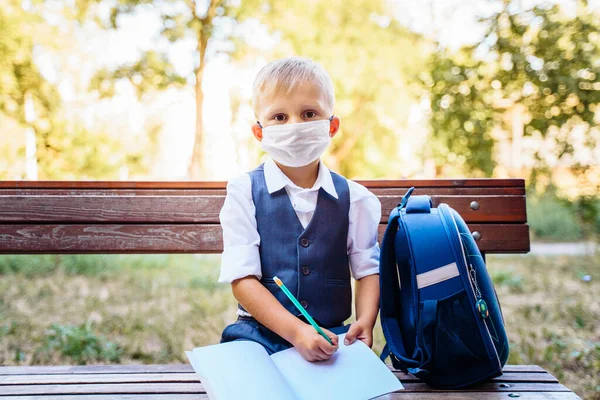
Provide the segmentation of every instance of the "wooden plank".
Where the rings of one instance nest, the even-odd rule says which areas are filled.
[[[189,400],[208,399],[207,394],[138,394],[134,395],[128,394],[88,395],[46,395],[24,396],[4,396],[0,393],[0,399],[5,400],[111,400]],[[434,392],[426,393],[420,393],[417,399],[424,400],[472,400],[509,400],[508,393],[478,392],[457,392],[448,393],[438,393]],[[570,400],[581,399],[572,392],[547,392],[537,393],[529,392],[527,393],[515,393],[520,395],[519,399],[536,400]],[[397,392],[386,396],[380,397],[380,400],[392,400],[409,398],[414,399],[416,395],[412,392]]]
[[[90,195],[117,196],[121,195],[130,196],[141,196],[145,195],[152,196],[170,196],[225,195],[226,191],[225,188],[204,188],[182,189],[160,188],[145,189],[115,188],[28,188],[12,189],[0,188],[0,195],[11,195],[32,196],[41,195],[45,196],[58,195],[83,196]],[[414,190],[413,194],[418,195],[444,195],[448,196],[461,195],[465,196],[486,195],[526,195],[525,187],[421,187]],[[401,198],[407,191],[409,187],[388,187],[384,188],[374,187],[367,188],[376,195],[400,196]]]
[[[26,224],[0,224],[0,254],[114,254],[191,253],[220,253],[222,249],[222,227],[216,224],[122,224],[118,225],[108,224],[80,224],[68,225],[50,224],[46,225]],[[529,252],[529,231],[527,225],[517,224],[469,224],[469,230],[480,232],[481,238],[477,243],[481,251],[488,253],[498,252],[507,253]],[[381,240],[386,225],[381,224],[379,230],[379,240]]]
[[[106,373],[133,374],[150,373],[154,374],[179,373],[194,373],[192,366],[188,364],[101,364],[99,365],[58,365],[42,366],[38,365],[28,366],[0,366],[0,376],[7,375],[33,375],[40,374],[44,375],[53,374],[101,374]],[[549,374],[543,368],[537,365],[506,365],[503,369],[504,373],[530,373]],[[402,372],[393,368],[390,364],[386,364],[393,372],[402,373]]]
[[[480,251],[486,253],[524,253],[529,252],[530,248],[529,227],[525,224],[468,224],[468,228],[472,233],[476,231],[480,233],[481,237],[476,243]],[[380,244],[385,231],[386,225],[382,224],[379,227],[379,242]]]
[[[458,391],[456,392],[448,392],[440,393],[436,392],[424,393],[419,393],[418,398],[420,400],[506,400],[510,400],[509,393],[503,392],[468,392]],[[574,392],[543,392],[539,393],[531,392],[523,393],[515,392],[511,392],[517,394],[519,399],[534,400],[572,400],[581,399]],[[387,397],[383,397],[382,400],[397,400],[402,399],[415,398],[414,392],[396,392]]]
[[[188,393],[205,393],[204,386],[197,380],[196,382],[152,382],[130,383],[107,383],[61,384],[27,385],[0,386],[2,395],[11,395],[62,394],[66,395],[77,394],[124,394],[128,393],[133,394]],[[567,388],[560,384],[554,383],[514,383],[507,387],[500,383],[485,383],[469,389],[461,389],[460,392],[539,392],[570,392]],[[404,387],[404,392],[420,393],[433,392],[454,392],[452,391],[436,390],[422,382],[405,382]]]
[[[527,221],[525,200],[525,196],[431,196],[433,206],[436,207],[441,203],[445,203],[457,211],[467,223],[523,223]],[[391,196],[378,196],[382,206],[382,222],[386,223],[391,210],[396,207],[401,200],[401,197]],[[469,206],[475,200],[479,205],[479,209],[474,210]]]
[[[0,223],[85,223],[89,222],[118,224],[125,223],[219,223],[219,213],[223,205],[225,197],[220,195],[174,196],[78,196],[66,195],[44,196],[10,196],[0,195]],[[476,222],[489,222],[508,223],[526,222],[525,196],[432,196],[432,203],[435,208],[441,203],[446,203],[456,210],[467,223]],[[401,200],[400,196],[379,196],[382,208],[382,223],[386,223],[390,212]],[[474,211],[470,206],[476,200],[480,207]]]
[[[60,374],[31,374],[9,375],[0,375],[0,388],[3,385],[27,385],[50,384],[121,383],[160,382],[195,382],[199,379],[194,372],[178,373],[122,373],[116,371],[113,373],[82,373]],[[513,372],[508,372],[492,380],[494,382],[499,383],[559,383],[553,376],[547,373]],[[396,371],[394,375],[403,382],[419,382],[419,379],[411,375]]]
[[[222,230],[220,225],[175,225],[171,224],[151,225],[110,225],[106,224],[58,225],[18,225],[0,225],[0,253],[34,254],[39,253],[44,254],[65,253],[69,254],[100,253],[108,254],[117,253],[121,254],[146,253],[216,253],[222,250]]]
[[[226,187],[226,181],[63,181],[59,180],[51,181],[23,181],[0,181],[0,188],[12,189],[33,188],[62,188],[83,189],[96,188],[94,189],[111,188],[155,189],[160,188],[179,189],[212,188],[217,189]],[[435,179],[413,180],[409,179],[389,180],[356,180],[360,183],[370,188],[403,187],[497,187],[524,187],[524,179],[505,179],[485,178],[483,179]]]
[[[3,400],[83,400],[162,400],[190,400],[209,399],[208,394],[138,394],[134,395],[128,394],[118,394],[100,395],[96,394],[92,395],[44,395],[22,396],[3,396],[0,392],[0,399]]]
[[[503,369],[504,372],[529,372],[546,373],[548,372],[538,365],[521,365],[513,364],[511,365],[506,365]]]

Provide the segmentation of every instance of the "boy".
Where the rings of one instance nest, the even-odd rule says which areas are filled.
[[[270,354],[293,346],[309,361],[328,360],[338,348],[337,335],[346,332],[346,345],[360,339],[371,348],[373,327],[377,318],[379,297],[377,230],[381,215],[381,207],[377,198],[363,186],[329,171],[320,159],[331,139],[339,131],[340,119],[333,115],[334,95],[331,79],[324,69],[307,58],[292,57],[275,61],[265,66],[257,75],[253,89],[253,105],[257,121],[252,127],[253,134],[271,158],[256,169],[229,182],[225,202],[220,214],[224,246],[219,282],[230,282],[234,296],[238,301],[238,320],[223,330],[221,341],[252,340],[261,343]],[[273,280],[273,276],[278,276],[332,340],[332,346],[309,324]],[[342,325],[351,315],[351,274],[356,280],[356,320],[350,327]]]

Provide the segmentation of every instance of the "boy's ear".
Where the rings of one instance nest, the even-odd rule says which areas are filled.
[[[252,126],[252,130],[253,134],[258,141],[261,142],[263,137],[262,134],[262,128],[257,124],[259,123],[254,123]]]
[[[332,139],[339,130],[340,124],[340,118],[336,116],[334,116],[330,122],[330,129],[329,134],[330,132],[330,136]]]

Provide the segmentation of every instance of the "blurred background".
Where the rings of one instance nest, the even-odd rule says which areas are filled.
[[[600,255],[597,249],[600,217],[600,1],[467,0],[0,0],[0,180],[227,180],[256,166],[264,156],[249,127],[255,121],[250,102],[253,77],[263,65],[276,58],[297,55],[313,58],[330,72],[336,91],[335,114],[342,119],[341,129],[324,157],[327,166],[351,178],[382,178],[523,177],[528,185],[528,217],[533,243],[530,255],[488,257],[488,263],[502,303],[512,345],[510,362],[540,364],[585,398],[600,398]],[[220,257],[193,255],[0,256],[0,365],[95,363],[147,363],[188,362],[182,351],[218,341],[221,329],[235,318],[235,303],[228,286],[216,284]],[[378,329],[375,350],[381,349],[382,337]]]

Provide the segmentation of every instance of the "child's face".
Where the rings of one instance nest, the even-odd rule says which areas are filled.
[[[322,89],[316,84],[309,82],[303,82],[296,87],[290,94],[280,93],[276,95],[273,93],[267,93],[259,97],[259,109],[257,117],[263,128],[272,125],[289,124],[305,122],[317,120],[329,119],[333,111],[328,104]],[[330,136],[333,137],[338,130],[340,121],[338,117],[334,117],[331,122]],[[257,123],[252,126],[255,137],[262,142],[262,129]]]

